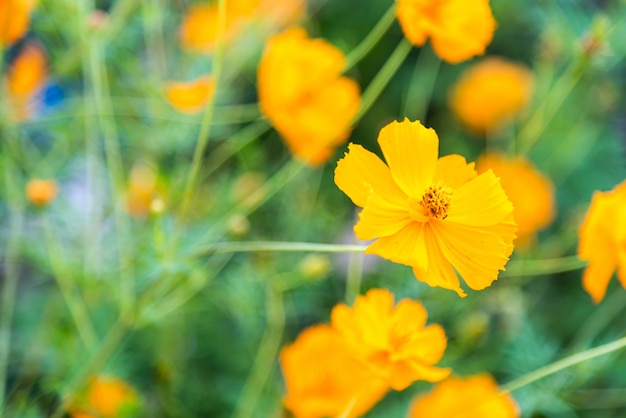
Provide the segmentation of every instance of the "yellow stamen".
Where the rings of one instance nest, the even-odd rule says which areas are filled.
[[[422,197],[421,204],[424,208],[427,214],[438,219],[446,219],[452,196],[452,190],[439,182],[440,183],[434,183],[429,186]]]

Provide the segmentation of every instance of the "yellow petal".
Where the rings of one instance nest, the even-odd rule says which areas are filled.
[[[447,221],[453,223],[478,227],[497,224],[506,218],[513,212],[513,207],[503,190],[501,186],[500,181],[490,169],[462,186],[454,192],[448,215]]]
[[[412,222],[407,208],[387,201],[380,195],[372,193],[369,198],[365,207],[359,215],[359,222],[355,225],[354,230],[357,236],[363,240],[368,240],[395,234],[407,225]]]
[[[414,266],[422,266],[423,269],[428,268],[429,260],[424,238],[423,224],[415,222],[409,222],[400,230],[392,235],[382,237],[369,246],[364,253],[369,254],[376,254],[382,257],[398,263]]]
[[[205,105],[210,99],[214,93],[215,87],[215,83],[212,77],[208,76],[203,76],[195,80],[187,82],[168,82],[166,88],[166,96],[172,107],[183,113],[188,113],[192,114],[201,111]]]
[[[338,161],[334,174],[335,174],[334,180],[337,186],[359,207],[364,207],[371,191],[386,196],[386,200],[394,202],[397,200],[406,200],[406,197],[394,182],[387,166],[373,153],[356,144],[348,144],[348,151],[342,159]]]
[[[596,304],[602,301],[606,293],[610,279],[611,279],[615,270],[615,263],[608,260],[598,260],[590,263],[583,272],[582,280],[584,289],[591,297]]]
[[[440,158],[437,162],[434,177],[435,182],[440,181],[448,187],[452,189],[457,189],[464,184],[476,177],[477,174],[473,163],[468,164],[466,160],[463,156],[456,154],[452,154]]]
[[[419,121],[412,122],[406,119],[401,122],[394,121],[382,128],[379,134],[378,140],[387,163],[390,168],[393,179],[409,198],[420,199],[424,191],[432,182],[437,162],[439,140],[434,130],[425,128]]]

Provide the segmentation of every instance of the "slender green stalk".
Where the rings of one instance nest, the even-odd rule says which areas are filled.
[[[626,292],[615,292],[608,296],[599,307],[598,306],[579,328],[570,345],[574,349],[583,349],[589,345],[597,334],[614,319],[618,318],[618,314],[626,307]]]
[[[412,48],[412,46],[404,37],[372,80],[362,95],[362,105],[360,110],[353,123],[355,123],[363,117],[364,115],[374,103],[393,76],[397,71],[408,55]]]
[[[346,283],[346,287],[345,300],[348,305],[352,305],[356,299],[360,292],[363,273],[363,252],[350,254]]]
[[[273,288],[269,282],[266,289],[266,301],[267,323],[263,336],[252,367],[233,416],[236,418],[246,418],[254,416],[254,411],[259,398],[270,376],[275,364],[285,326],[285,313],[283,304],[282,293]]]
[[[420,51],[408,89],[407,95],[405,99],[403,114],[410,118],[424,121],[434,88],[435,83],[441,63],[439,57],[434,53],[430,47],[422,47]]]
[[[93,326],[86,306],[71,278],[69,277],[65,267],[67,260],[62,250],[62,245],[58,240],[52,226],[47,218],[46,214],[42,214],[40,220],[44,232],[47,250],[51,267],[56,280],[74,321],[79,334],[87,350],[92,351],[97,342],[97,335]]]
[[[537,260],[530,260],[510,261],[507,265],[507,270],[500,273],[501,277],[515,277],[524,276],[545,275],[581,269],[588,263],[580,260],[577,256],[567,256],[567,257],[547,259]]]
[[[222,242],[207,245],[201,248],[196,249],[191,255],[196,256],[207,254],[229,253],[240,252],[312,252],[335,253],[364,252],[367,246],[359,245],[327,244],[319,243],[297,242],[263,241],[256,241],[250,242],[240,241],[238,242]]]
[[[395,20],[395,2],[394,2],[374,27],[370,30],[368,34],[346,57],[346,70],[350,69],[369,53],[371,50],[378,42],[390,27]]]
[[[562,370],[597,357],[613,352],[626,347],[626,336],[609,343],[590,349],[581,352],[562,359],[545,366],[506,384],[501,387],[502,391],[507,392],[512,392],[533,382],[548,376]]]
[[[216,90],[206,105],[190,169],[184,187],[180,209],[177,218],[179,222],[186,218],[194,193],[204,153],[210,137],[211,126],[215,108],[215,99],[217,91],[219,88],[223,64],[224,46],[224,40],[226,13],[225,0],[218,0],[217,40],[215,53],[213,57],[213,63],[212,74],[216,86]],[[177,246],[177,234],[175,231],[173,242]]]

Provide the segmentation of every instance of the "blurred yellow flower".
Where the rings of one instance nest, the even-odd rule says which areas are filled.
[[[378,140],[388,166],[374,154],[355,144],[349,144],[349,151],[338,163],[335,172],[335,183],[358,206],[363,208],[358,223],[353,228],[358,238],[365,240],[377,239],[365,251],[369,254],[376,254],[389,260],[411,266],[417,279],[430,285],[454,290],[461,296],[465,296],[455,269],[472,290],[479,290],[490,286],[504,267],[512,251],[517,227],[513,219],[513,206],[504,192],[499,180],[491,170],[477,176],[473,163],[469,165],[461,155],[449,155],[438,159],[438,137],[434,130],[425,128],[419,121],[413,122],[406,119],[402,122],[391,122],[380,131]]]
[[[507,393],[500,392],[496,381],[488,374],[480,374],[465,378],[457,377],[451,377],[440,383],[429,393],[417,396],[412,405],[407,418],[515,418],[520,416],[519,408],[513,398]]]
[[[279,1],[273,0],[260,0],[259,13],[261,17],[274,27],[285,27],[300,21],[306,12],[307,6],[307,0],[283,0]]]
[[[26,196],[28,201],[32,204],[38,206],[45,206],[51,203],[58,194],[58,189],[56,181],[52,179],[30,179],[26,186]]]
[[[86,390],[86,395],[83,403],[70,413],[72,418],[120,418],[129,416],[137,408],[138,402],[138,398],[136,393],[133,388],[120,379],[102,376],[94,376],[90,381]]]
[[[307,164],[315,166],[323,163],[330,158],[335,148],[346,140],[350,132],[350,125],[360,106],[360,89],[356,82],[340,75],[345,67],[345,56],[340,50],[322,39],[310,39],[302,28],[293,28],[269,39],[258,68],[258,92],[260,108],[283,138],[293,155]]]
[[[36,0],[4,0],[0,2],[0,26],[1,30],[0,37],[0,41],[3,46],[7,46],[22,38],[28,29],[30,24],[30,13],[35,8]]]
[[[157,171],[152,166],[144,162],[139,162],[134,164],[129,177],[128,184],[125,196],[125,207],[128,214],[134,217],[140,218],[146,216],[153,208],[153,202],[158,201],[165,205],[159,192]]]
[[[284,376],[287,394],[284,399],[284,405],[298,418],[311,418],[336,417],[349,410],[345,417],[355,417],[363,415],[377,403],[389,391],[386,383],[370,375],[356,360],[351,357],[347,347],[337,333],[329,325],[316,325],[305,330],[299,335],[295,342],[283,348],[280,355],[280,364]]]
[[[200,112],[213,95],[215,90],[215,83],[212,77],[208,76],[203,76],[188,82],[179,82],[171,81],[166,84],[166,97],[172,107],[180,112],[192,114]]]
[[[496,26],[496,22],[492,14],[489,4],[489,0],[396,0],[397,7],[396,14],[404,34],[409,41],[416,46],[423,46],[429,37],[433,50],[442,60],[454,64],[467,60],[477,55],[483,55],[487,46],[491,43]]]
[[[8,72],[6,83],[6,87],[12,107],[14,120],[21,121],[26,119],[30,116],[31,110],[29,105],[31,100],[41,89],[45,84],[48,72],[46,55],[42,47],[34,43],[28,43],[22,50],[13,62]]]
[[[452,89],[449,98],[450,107],[455,115],[467,128],[476,133],[481,134],[494,130],[516,117],[527,105],[531,99],[533,91],[533,75],[526,66],[510,62],[500,58],[491,57],[483,60],[466,70],[456,83]]]
[[[555,216],[555,209],[554,186],[550,179],[540,172],[528,161],[524,157],[509,158],[499,154],[488,153],[482,156],[476,162],[477,171],[481,173],[491,169],[499,177],[504,190],[514,207],[513,217],[518,226],[516,245],[530,244],[534,239],[537,232],[546,227],[552,222]]]
[[[605,295],[610,279],[617,268],[617,277],[622,285],[626,290],[626,248],[623,244],[626,240],[626,193],[626,180],[609,192],[595,192],[588,210],[579,231],[578,257],[582,260],[589,262],[583,273],[583,288],[592,298],[595,303],[601,302]]]
[[[440,381],[449,375],[451,369],[433,367],[441,359],[448,343],[443,329],[440,325],[425,326],[428,313],[420,303],[409,299],[404,299],[394,306],[394,295],[386,289],[372,289],[364,296],[358,296],[352,308],[342,304],[335,306],[331,314],[331,325],[346,342],[353,356],[361,362],[376,376],[395,390],[403,390],[417,380],[425,380],[431,382]]]

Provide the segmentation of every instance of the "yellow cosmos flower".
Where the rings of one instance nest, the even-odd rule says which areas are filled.
[[[295,157],[310,165],[319,165],[328,160],[336,147],[346,140],[350,132],[350,125],[360,106],[360,92],[357,82],[340,75],[345,67],[345,56],[340,50],[322,39],[310,39],[302,28],[293,28],[269,39],[258,68],[258,92],[260,108],[280,134]]]
[[[137,395],[133,388],[120,379],[102,376],[95,376],[90,381],[86,391],[86,396],[84,400],[84,404],[71,413],[71,418],[120,418],[126,416],[137,407],[138,401]]]
[[[454,290],[464,297],[455,269],[472,290],[487,288],[497,278],[499,270],[503,270],[513,249],[513,241],[517,227],[513,219],[513,206],[504,192],[499,180],[491,170],[477,176],[473,163],[469,165],[461,155],[449,155],[438,159],[438,137],[434,130],[425,128],[419,121],[413,122],[406,119],[402,122],[391,122],[380,131],[378,141],[388,165],[384,164],[376,155],[355,144],[350,144],[348,153],[338,163],[335,172],[335,183],[358,206],[363,208],[359,221],[354,228],[357,237],[364,240],[377,239],[365,251],[369,254],[376,254],[392,261],[412,266],[417,279],[431,285]]]
[[[30,22],[30,14],[35,6],[35,0],[4,0],[0,2],[0,31],[0,42],[5,46],[11,45],[16,41],[23,37],[28,29]]]
[[[45,84],[48,72],[47,67],[47,60],[45,52],[38,44],[32,43],[26,45],[16,58],[9,69],[6,81],[7,91],[11,103],[14,118],[18,121],[22,121],[28,118],[31,113],[29,106],[31,100],[41,89]]]
[[[480,174],[490,168],[501,180],[502,187],[514,206],[513,216],[518,226],[516,245],[523,245],[531,243],[534,239],[537,232],[550,224],[555,216],[554,186],[550,179],[545,176],[523,157],[518,157],[511,159],[499,154],[486,154],[477,159],[477,169]]]
[[[451,377],[440,383],[429,393],[418,396],[413,403],[407,418],[516,418],[520,416],[519,408],[513,398],[508,394],[500,392],[496,381],[488,374],[481,374],[465,378],[457,377]]]
[[[590,262],[583,272],[583,287],[596,304],[602,301],[604,297],[610,280],[617,268],[617,277],[622,285],[626,290],[626,248],[623,244],[626,240],[626,213],[624,209],[626,205],[626,180],[609,192],[595,192],[588,210],[579,231],[578,255],[580,259]]]
[[[419,302],[403,299],[394,307],[394,295],[386,289],[372,289],[364,296],[358,296],[352,308],[342,304],[335,306],[331,314],[331,325],[347,343],[353,356],[364,364],[373,374],[389,384],[394,390],[403,390],[417,380],[425,380],[431,382],[440,381],[449,375],[451,369],[432,366],[441,360],[448,342],[443,329],[440,325],[425,326],[428,313]]]
[[[36,206],[45,206],[49,204],[54,200],[58,193],[58,189],[56,181],[52,179],[33,179],[28,181],[26,188],[26,197],[30,203]]]
[[[533,78],[529,69],[525,66],[494,57],[485,59],[467,69],[452,89],[449,99],[451,109],[455,115],[467,128],[476,133],[481,134],[496,129],[516,116],[524,109],[531,99],[533,91]]]
[[[166,84],[166,96],[171,106],[180,112],[192,114],[200,112],[213,95],[215,90],[215,83],[212,77],[208,76],[202,76],[192,81],[186,82],[177,82],[171,81]]]
[[[329,325],[317,325],[307,329],[300,334],[295,342],[283,348],[280,355],[280,364],[284,376],[287,394],[284,399],[284,405],[298,418],[316,418],[341,416],[344,412],[349,411],[346,417],[360,417],[373,407],[389,390],[385,382],[370,375],[350,354],[347,347],[336,332]]]
[[[423,46],[429,37],[434,51],[444,61],[454,64],[467,60],[475,56],[484,54],[487,46],[491,43],[496,26],[496,22],[492,14],[489,4],[489,0],[396,0],[397,7],[396,14],[404,34],[409,41],[416,46]]]

